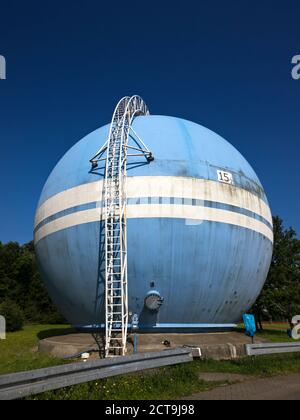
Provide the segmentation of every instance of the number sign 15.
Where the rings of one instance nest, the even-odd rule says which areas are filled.
[[[219,170],[217,171],[218,177],[218,181],[229,184],[233,184],[233,175],[231,173],[224,171]]]

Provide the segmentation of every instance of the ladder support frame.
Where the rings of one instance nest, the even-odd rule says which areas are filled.
[[[127,96],[121,99],[117,105],[113,114],[108,138],[106,142],[90,160],[92,168],[96,168],[99,162],[105,160],[104,197],[105,239],[105,357],[126,355],[127,343],[128,317],[129,317],[128,304],[127,252],[127,226],[126,215],[127,193],[127,156],[145,157],[149,163],[154,159],[151,152],[133,129],[132,124],[135,117],[141,115],[149,115],[149,110],[141,97],[136,95],[131,97]],[[130,137],[134,140],[135,146],[129,146]],[[136,151],[141,153],[128,153],[128,150]]]

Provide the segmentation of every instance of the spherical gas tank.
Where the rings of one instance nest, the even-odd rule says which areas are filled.
[[[138,315],[140,329],[154,331],[162,330],[177,331],[230,327],[241,319],[243,313],[252,306],[264,285],[271,261],[273,236],[271,214],[263,187],[252,168],[236,149],[221,137],[203,126],[179,118],[147,115],[136,117],[133,122],[134,131],[153,153],[154,162],[138,157],[130,157],[127,166],[127,247],[128,269],[128,303],[130,313]],[[104,171],[91,169],[90,160],[109,137],[109,124],[89,134],[71,148],[54,168],[45,185],[39,201],[35,219],[35,244],[39,268],[51,297],[62,313],[73,326],[85,328],[104,326],[105,317],[105,269],[103,205]]]

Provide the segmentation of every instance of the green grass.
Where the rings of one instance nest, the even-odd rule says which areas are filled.
[[[31,398],[32,399],[55,400],[75,400],[80,399],[89,400],[146,400],[177,399],[198,392],[209,390],[221,384],[227,384],[230,382],[206,382],[199,379],[199,374],[203,372],[235,373],[260,377],[270,377],[276,375],[294,373],[300,372],[300,354],[288,354],[286,355],[264,356],[253,358],[248,358],[231,361],[215,361],[211,360],[203,361],[196,361],[185,364],[157,369],[129,375],[125,375],[89,383],[74,386],[60,390],[48,392]]]
[[[284,355],[264,356],[253,358],[247,358],[229,361],[215,361],[211,360],[199,361],[142,372],[134,374],[120,376],[74,386],[60,390],[48,392],[30,398],[32,399],[67,400],[86,399],[99,400],[103,399],[116,400],[122,399],[126,400],[143,399],[149,400],[168,399],[175,399],[190,395],[194,393],[211,389],[221,384],[217,382],[209,383],[199,379],[199,374],[203,372],[214,372],[233,373],[263,377],[300,372],[300,354],[282,354]],[[36,350],[38,340],[47,336],[66,333],[67,326],[50,326],[33,325],[24,327],[24,330],[16,333],[8,334],[7,340],[0,342],[0,374],[33,369],[65,363],[65,361],[43,354],[39,354]],[[285,332],[275,329],[263,332],[264,337],[271,337],[273,341],[280,341],[289,340]]]
[[[256,336],[258,339],[261,338],[266,340],[270,342],[295,342],[295,340],[294,340],[288,336],[287,331],[290,327],[289,324],[285,323],[272,324],[266,323],[267,324],[263,324],[264,330],[262,331],[257,332]],[[240,330],[244,330],[243,326],[241,324],[239,327]],[[299,341],[300,343],[300,340],[296,340]]]
[[[213,388],[219,384],[218,382],[209,383],[198,379],[196,364],[190,363],[157,369],[134,374],[130,374],[69,387],[62,390],[52,391],[30,398],[31,399],[54,400],[76,400],[80,399],[87,400],[141,400],[176,399],[196,392],[205,391]]]
[[[266,330],[257,333],[257,338],[262,338],[270,342],[300,342],[300,340],[294,340],[288,336],[287,332],[274,329],[275,330]]]
[[[263,323],[263,326],[265,330],[277,330],[284,331],[286,332],[290,327],[291,326],[287,323]]]
[[[51,366],[63,363],[62,360],[45,354],[37,353],[37,347],[39,339],[44,338],[51,334],[56,335],[63,331],[66,332],[68,326],[64,325],[30,325],[24,327],[22,331],[7,334],[7,340],[0,340],[0,374],[4,374],[28,370]]]
[[[250,375],[260,377],[269,377],[277,375],[295,373],[300,372],[300,356],[299,352],[294,354],[284,354],[250,357],[227,361],[216,361],[210,360],[195,362],[200,364],[199,371],[204,372],[237,373],[235,374]]]

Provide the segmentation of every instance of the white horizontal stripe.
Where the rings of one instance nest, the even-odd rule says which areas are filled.
[[[187,329],[200,328],[212,329],[213,328],[236,328],[238,324],[205,324],[193,323],[187,324],[189,323],[182,324],[184,323],[157,323],[153,325],[142,324],[141,326],[144,328],[158,329],[159,328],[166,328],[170,329],[175,328],[183,328]],[[84,328],[88,329],[91,328],[95,329],[95,325],[80,325],[78,324],[73,327],[76,328]],[[99,324],[97,325],[101,328],[105,328],[105,324]],[[129,323],[128,322],[128,327],[131,328],[133,324]]]
[[[195,178],[159,176],[160,177],[140,177],[128,178],[128,198],[139,197],[170,197],[187,198],[217,202],[229,205],[240,207],[256,213],[264,218],[272,224],[272,216],[268,205],[256,195],[244,189],[228,184],[223,183],[216,181]],[[148,178],[151,178],[150,183]]]
[[[225,210],[197,206],[181,205],[159,205],[132,205],[127,207],[127,218],[175,218],[191,220],[220,222],[221,223],[229,224],[249,229],[259,233],[263,235],[273,242],[273,232],[267,225],[255,219],[238,213]],[[95,222],[103,220],[104,213],[102,216],[103,209],[99,208],[95,208],[70,214],[57,219],[42,226],[35,234],[35,242],[36,242],[48,235],[67,228],[91,222]]]
[[[43,220],[54,214],[72,207],[88,203],[102,200],[103,190],[103,181],[98,181],[90,183],[83,184],[61,192],[51,197],[42,204],[37,210],[35,217],[35,227]]]
[[[238,324],[206,324],[192,323],[188,324],[178,323],[157,323],[154,325],[150,327],[153,328],[187,328],[185,329],[194,328],[236,328]]]
[[[127,177],[127,198],[142,197],[169,197],[186,198],[211,201],[240,207],[253,212],[264,218],[272,225],[272,218],[270,210],[267,204],[257,196],[244,189],[215,181],[184,177],[153,176],[139,177]],[[44,219],[54,214],[72,207],[97,201],[103,200],[103,180],[91,183],[83,184],[79,186],[66,190],[53,196],[44,202],[36,212],[35,227]]]

